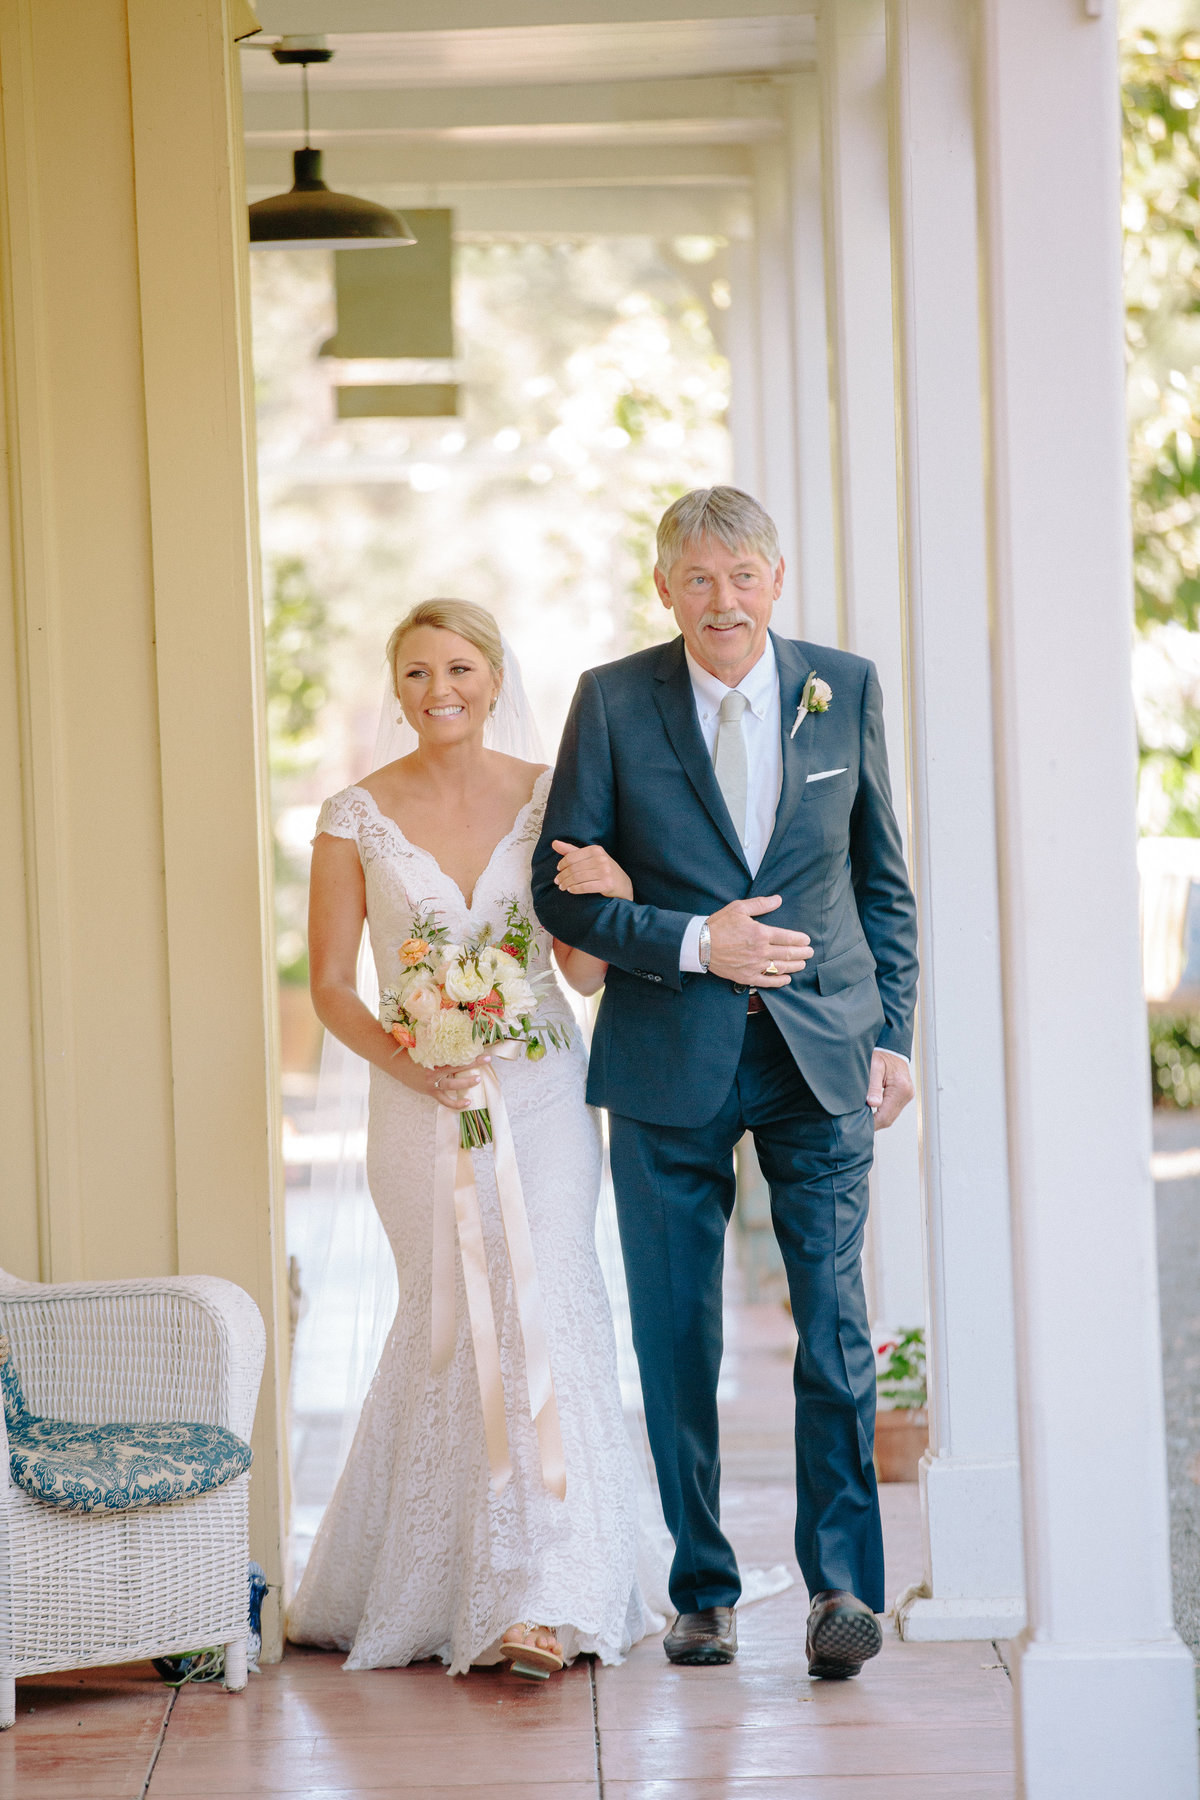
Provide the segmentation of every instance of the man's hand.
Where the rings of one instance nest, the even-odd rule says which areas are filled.
[[[781,896],[762,896],[732,902],[709,917],[710,944],[709,972],[741,985],[766,988],[787,986],[792,974],[801,971],[814,952],[807,934],[757,922],[757,915],[775,910],[782,904]],[[774,973],[766,973],[768,964],[772,965]]]
[[[915,1094],[910,1067],[904,1058],[894,1053],[876,1048],[873,1052],[866,1103],[875,1115],[875,1130],[881,1130],[891,1125]]]

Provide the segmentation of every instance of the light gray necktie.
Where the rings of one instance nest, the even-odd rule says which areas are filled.
[[[744,843],[746,824],[747,794],[747,758],[741,720],[748,703],[745,695],[732,688],[722,700],[719,713],[719,724],[714,753],[714,767],[718,784],[739,838]]]

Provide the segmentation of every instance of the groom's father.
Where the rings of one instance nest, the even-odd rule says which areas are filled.
[[[891,802],[878,680],[872,663],[831,648],[776,637],[767,627],[785,575],[773,521],[751,497],[730,487],[688,492],[659,523],[655,583],[682,636],[584,674],[568,718],[533,870],[536,911],[553,935],[610,963],[592,1044],[588,1099],[610,1111],[612,1169],[648,1427],[665,1514],[676,1543],[670,1590],[679,1615],[664,1644],[673,1662],[726,1662],[736,1653],[737,1561],[720,1527],[717,1385],[722,1349],[722,1246],[735,1195],[733,1148],[749,1129],[766,1177],[799,1337],[795,1366],[798,1560],[811,1596],[807,1650],[811,1674],[848,1677],[881,1647],[882,1540],[872,1460],[875,1378],[860,1266],[875,1129],[890,1123],[913,1093],[908,1067],[917,972],[915,913]],[[630,876],[634,900],[614,897],[585,846],[600,845]]]

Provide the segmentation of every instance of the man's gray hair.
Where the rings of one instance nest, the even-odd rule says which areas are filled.
[[[760,555],[774,568],[780,556],[777,530],[774,523],[763,507],[749,494],[730,486],[693,489],[677,499],[662,516],[657,529],[657,566],[665,575],[679,559],[688,545],[705,537],[716,539],[732,552],[747,551]]]

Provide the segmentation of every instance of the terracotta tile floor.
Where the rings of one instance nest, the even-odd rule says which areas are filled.
[[[1013,1789],[1009,1682],[990,1643],[913,1647],[888,1634],[883,1653],[854,1684],[809,1683],[803,1671],[805,1596],[799,1585],[740,1614],[740,1658],[725,1669],[673,1669],[656,1640],[643,1644],[616,1670],[580,1663],[544,1687],[486,1670],[452,1681],[436,1666],[345,1675],[336,1656],[298,1650],[256,1676],[243,1697],[200,1686],[171,1697],[145,1665],[19,1683],[17,1727],[0,1738],[0,1800],[285,1800],[372,1800],[418,1794],[426,1800],[522,1800],[533,1790],[564,1800],[973,1800],[1011,1800]],[[725,1516],[744,1566],[791,1562],[789,1323],[777,1308],[735,1308],[729,1316],[723,1381]],[[916,1488],[884,1489],[889,1595],[901,1590],[920,1570]]]

